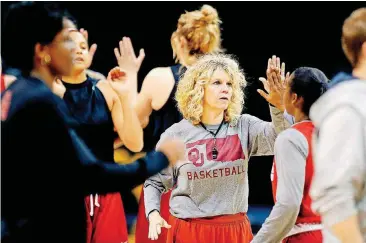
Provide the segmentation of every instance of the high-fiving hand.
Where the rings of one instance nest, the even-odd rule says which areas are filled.
[[[138,57],[136,57],[130,38],[126,37],[122,37],[124,38],[119,42],[119,48],[115,48],[114,51],[118,64],[119,67],[124,71],[128,73],[136,73],[139,71],[141,64],[145,57],[145,53],[143,49],[140,49],[140,52]]]
[[[284,107],[282,102],[283,96],[290,73],[288,72],[285,76],[285,62],[281,66],[280,58],[274,55],[272,58],[269,58],[266,73],[267,79],[260,77],[259,80],[263,83],[265,91],[258,89],[257,91],[266,101],[270,103],[282,111],[284,111]]]

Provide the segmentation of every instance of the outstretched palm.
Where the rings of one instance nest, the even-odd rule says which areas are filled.
[[[145,57],[144,49],[140,49],[140,52],[138,57],[136,57],[130,38],[126,37],[122,37],[124,38],[119,42],[119,48],[115,48],[114,51],[118,64],[119,67],[123,70],[128,73],[137,73],[139,70],[142,62]]]
[[[284,107],[282,103],[282,99],[285,88],[287,79],[288,81],[289,73],[285,74],[285,63],[280,64],[280,58],[274,56],[271,58],[269,58],[266,73],[267,79],[262,77],[258,79],[263,83],[265,91],[258,89],[258,93],[267,101],[282,111],[284,111]]]

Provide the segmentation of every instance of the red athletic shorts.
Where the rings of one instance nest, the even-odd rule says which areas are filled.
[[[304,243],[302,242],[311,243],[322,243],[322,239],[323,241],[321,230],[317,230],[315,231],[310,231],[297,234],[289,236],[282,241],[284,243]]]
[[[180,219],[170,216],[169,223],[172,227],[168,230],[167,243],[191,243],[195,242],[204,243],[249,243],[253,238],[250,223],[247,215],[243,213],[238,213],[240,214],[218,216],[206,218],[186,219]]]
[[[153,241],[149,239],[148,238],[149,224],[146,218],[144,202],[144,190],[142,190],[139,202],[139,207],[136,226],[135,241],[135,243],[166,243],[167,231],[168,230],[164,228],[160,229],[162,230],[157,240]],[[162,194],[161,200],[161,204],[160,213],[163,218],[164,219],[168,222],[169,216],[170,218],[169,207],[169,202],[171,194],[171,190],[169,192]]]
[[[109,194],[87,196],[85,199],[86,208],[87,212],[87,243],[123,243],[128,241],[128,236],[126,219],[122,201],[120,193],[107,193]],[[89,215],[92,209],[93,216]]]

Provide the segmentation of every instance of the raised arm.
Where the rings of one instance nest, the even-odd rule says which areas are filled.
[[[133,105],[136,101],[137,97],[137,89],[138,85],[137,75],[143,61],[145,57],[145,53],[143,49],[140,49],[139,55],[140,56],[136,57],[132,43],[130,37],[123,37],[121,41],[119,41],[119,47],[114,49],[115,56],[119,67],[128,76],[130,81],[129,86],[130,90],[129,99]]]
[[[108,79],[98,82],[98,87],[102,92],[106,100],[110,110],[113,122],[115,129],[118,134],[120,139],[126,147],[132,151],[137,152],[141,150],[143,146],[143,131],[137,116],[133,108],[128,96],[131,91],[128,86],[130,81],[124,72],[122,72],[118,66],[109,72]]]
[[[285,129],[286,125],[283,117],[283,113],[275,107],[270,106],[270,110],[272,119],[272,122],[267,122],[262,120],[258,118],[247,114],[243,114],[240,118],[239,122],[240,122],[242,136],[248,136],[248,148],[249,156],[256,156],[273,155],[274,151],[274,145],[276,138],[279,133]]]
[[[284,76],[285,66],[283,62],[281,69],[280,66],[280,59],[273,56],[273,58],[268,60],[267,75],[267,79],[261,80],[264,84],[265,89],[268,93],[261,90],[258,90],[261,96],[265,98],[269,103],[270,111],[272,122],[266,122],[250,115],[242,115],[241,120],[242,130],[243,132],[247,131],[249,139],[248,147],[250,156],[273,155],[273,148],[276,137],[282,131],[289,127],[290,124],[285,119],[283,112],[284,110],[282,102],[283,85],[281,84],[286,81]]]

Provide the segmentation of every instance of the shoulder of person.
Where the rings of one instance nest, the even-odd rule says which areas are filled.
[[[171,68],[169,67],[158,67],[154,68],[149,72],[147,76],[154,77],[159,77],[169,75],[171,72]]]
[[[288,149],[288,145],[292,145],[296,147],[301,151],[306,152],[308,148],[308,143],[306,138],[302,133],[297,130],[293,128],[288,128],[280,133],[276,139],[275,144],[275,149],[277,146],[277,148],[281,147],[284,149]]]
[[[338,111],[343,112],[344,108],[347,107],[352,110],[357,110],[361,114],[366,114],[366,106],[364,100],[366,92],[366,80],[350,80],[346,82],[342,82],[331,88],[320,97],[312,106],[310,110],[310,117],[317,126],[318,126],[331,114]]]
[[[152,69],[146,76],[144,81],[145,85],[151,85],[164,84],[168,82],[170,77],[172,81],[173,79],[174,81],[174,77],[170,67],[158,67],[153,69]]]
[[[278,136],[276,140],[281,141],[290,141],[297,140],[295,139],[303,136],[303,134],[297,130],[293,128],[289,128],[281,132]],[[306,139],[305,136],[304,138]]]
[[[182,119],[182,120],[174,124],[167,129],[164,133],[168,134],[175,137],[183,137],[193,129],[196,127],[189,121],[185,119]]]

